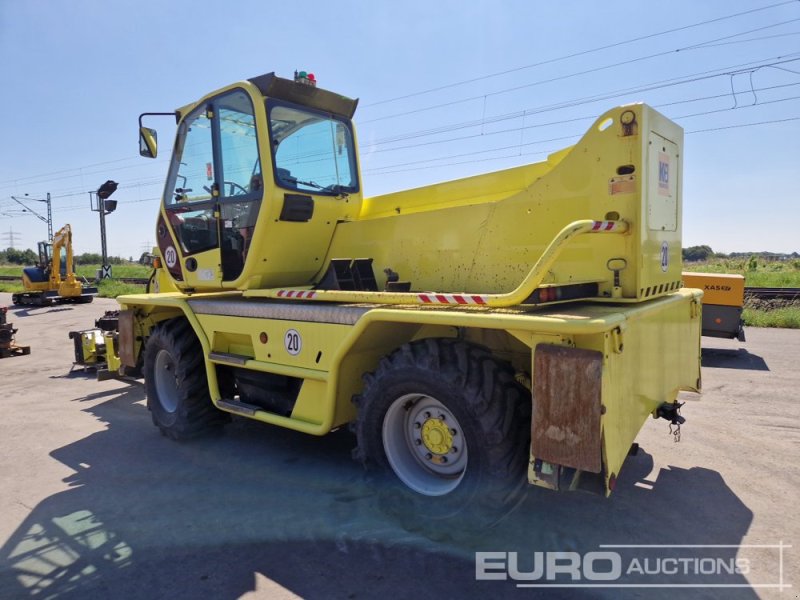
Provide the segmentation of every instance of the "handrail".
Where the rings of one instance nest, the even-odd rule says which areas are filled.
[[[625,220],[612,221],[578,220],[567,225],[555,236],[518,287],[510,292],[502,294],[480,294],[425,292],[391,292],[324,290],[315,290],[307,287],[285,288],[277,288],[245,291],[243,296],[265,298],[335,302],[364,303],[399,305],[476,305],[497,308],[519,305],[539,287],[560,253],[573,238],[584,233],[610,233],[623,234],[628,232],[630,226]]]

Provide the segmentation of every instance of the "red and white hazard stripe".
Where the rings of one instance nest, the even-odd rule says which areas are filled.
[[[307,299],[313,299],[317,293],[314,291],[284,290],[279,290],[277,294],[278,297],[286,298]]]
[[[609,232],[617,230],[621,227],[620,221],[594,221],[591,232]]]
[[[487,301],[486,296],[480,295],[452,294],[429,294],[418,294],[419,300],[424,304],[468,305],[486,305]]]

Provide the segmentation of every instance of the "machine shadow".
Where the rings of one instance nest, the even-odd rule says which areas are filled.
[[[747,350],[743,348],[733,349],[722,349],[702,348],[702,366],[704,367],[764,371],[770,371],[766,361],[760,356],[751,353]]]
[[[704,469],[661,469],[655,482],[646,483],[653,461],[644,451],[628,460],[612,499],[531,489],[523,505],[494,529],[469,533],[467,524],[444,540],[405,530],[380,512],[380,493],[350,458],[354,438],[343,430],[321,438],[236,419],[222,436],[181,444],[168,440],[150,425],[141,384],[110,392],[102,392],[75,400],[107,428],[52,452],[51,456],[75,472],[64,480],[71,487],[40,502],[0,549],[0,598],[67,598],[104,597],[235,598],[253,589],[273,596],[287,591],[308,598],[371,597],[407,592],[427,596],[520,597],[514,581],[475,581],[474,551],[516,551],[523,557],[543,550],[589,552],[604,544],[740,544],[753,516],[716,472]],[[598,597],[598,590],[558,590],[554,597]],[[674,523],[676,511],[683,513],[680,529],[660,525],[662,520]],[[732,590],[728,597],[756,597],[750,590]],[[739,575],[725,583],[748,583]],[[619,597],[620,590],[611,590],[606,597]]]

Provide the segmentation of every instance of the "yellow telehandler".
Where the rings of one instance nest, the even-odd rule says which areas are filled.
[[[174,112],[179,126],[155,233],[161,258],[150,294],[121,296],[118,324],[108,351],[124,370],[143,370],[149,409],[155,424],[166,436],[182,441],[221,427],[234,415],[319,436],[348,424],[356,436],[355,459],[387,476],[392,498],[416,516],[434,522],[486,523],[518,504],[527,483],[556,490],[588,490],[610,495],[640,427],[651,415],[681,425],[679,390],[700,390],[701,291],[681,288],[682,128],[644,104],[623,105],[603,113],[575,145],[550,155],[545,161],[377,197],[363,195],[353,120],[357,101],[315,86],[317,81],[301,73],[291,80],[270,73],[221,88]],[[142,125],[140,116],[140,154],[157,156],[157,132]]]

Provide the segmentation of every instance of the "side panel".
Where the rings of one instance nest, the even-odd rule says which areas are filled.
[[[584,487],[581,474],[602,472],[606,493],[610,493],[631,446],[643,425],[661,404],[674,402],[680,390],[700,391],[700,331],[701,325],[700,292],[683,290],[667,300],[656,300],[626,312],[626,322],[605,332],[574,336],[574,347],[536,346],[533,359],[533,436],[529,482],[554,489]]]
[[[606,337],[606,367],[604,371],[604,404],[603,427],[605,461],[607,477],[617,476],[634,440],[645,421],[664,402],[672,403],[681,390],[700,391],[700,343],[701,323],[700,294],[686,297],[683,302],[656,305],[657,310],[633,312],[619,340],[615,340],[613,335]]]
[[[703,308],[702,327],[702,335],[709,337],[727,338],[730,339],[737,338],[741,341],[744,341],[743,325],[741,316],[743,311],[741,307],[719,305],[715,304],[704,304]]]

